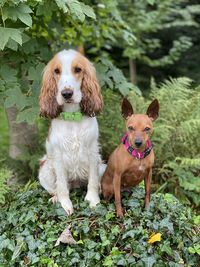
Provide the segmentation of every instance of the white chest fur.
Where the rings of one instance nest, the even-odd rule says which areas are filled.
[[[99,156],[98,145],[98,126],[96,118],[92,118],[84,116],[80,122],[70,121],[66,121],[58,119],[52,120],[51,128],[49,137],[46,142],[47,156],[52,157],[56,160],[61,160],[70,179],[86,179],[88,174],[89,170],[90,157],[93,156],[98,161]]]

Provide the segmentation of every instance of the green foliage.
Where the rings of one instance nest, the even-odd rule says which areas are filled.
[[[0,168],[0,204],[4,204],[5,200],[5,195],[8,193],[9,189],[9,188],[6,182],[8,181],[6,180],[12,176],[12,172],[9,170],[5,168]]]
[[[105,204],[106,203],[99,204],[95,210],[91,210],[86,202],[82,201],[84,197],[83,192],[76,191],[71,194],[75,209],[75,214],[67,218],[59,204],[55,206],[48,202],[48,197],[42,190],[32,187],[31,190],[29,184],[29,190],[24,192],[17,193],[9,205],[4,207],[0,215],[1,220],[0,231],[0,264],[4,266],[20,266],[24,265],[31,266],[130,266],[151,266],[155,267],[182,266],[197,266],[198,256],[198,229],[195,225],[191,211],[180,204],[176,198],[169,194],[164,195],[162,194],[153,195],[149,209],[144,212],[143,207],[144,189],[140,188],[133,189],[132,193],[123,192],[123,203],[126,209],[126,214],[123,220],[115,218],[115,209],[113,203]],[[77,245],[71,246],[62,244],[58,247],[54,246],[57,238],[65,228],[67,224],[71,224],[71,231],[73,236],[77,242]],[[158,232],[162,234],[161,241],[154,244],[148,244],[147,241],[153,232]]]
[[[153,67],[160,66],[164,66],[172,64],[180,58],[182,54],[192,46],[192,40],[189,35],[186,35],[186,31],[181,31],[182,28],[186,29],[187,27],[191,32],[191,27],[194,31],[199,25],[195,19],[195,15],[200,14],[200,5],[187,3],[183,0],[174,1],[170,0],[146,1],[148,0],[135,1],[127,1],[125,6],[123,1],[120,1],[119,7],[122,11],[122,16],[134,30],[134,33],[136,37],[136,42],[124,48],[123,44],[119,43],[119,46],[123,47],[124,55],[128,57],[142,62],[146,65]],[[168,34],[171,29],[179,32],[170,43],[164,53],[161,50],[164,45],[162,41],[162,35]]]
[[[123,74],[121,70],[115,67],[111,61],[105,58],[101,58],[99,62],[96,65],[97,72],[98,76],[98,80],[100,81],[100,85],[104,88],[105,88],[117,91],[115,92],[119,92],[124,96],[125,96],[132,90],[134,90],[136,93],[141,94],[141,91],[134,85],[130,82],[127,82],[127,81]]]
[[[98,118],[100,134],[100,143],[102,148],[103,158],[107,160],[109,156],[115,148],[120,141],[120,136],[121,138],[124,132],[124,123],[122,118],[120,114],[121,114],[121,96],[118,94],[114,93],[110,90],[105,90],[104,92],[103,90],[104,108],[102,114],[99,115]]]

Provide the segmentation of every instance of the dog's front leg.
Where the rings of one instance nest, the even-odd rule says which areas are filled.
[[[98,160],[97,155],[95,155],[91,153],[91,155],[89,155],[89,173],[88,182],[87,193],[84,200],[89,201],[90,207],[95,207],[100,201],[99,194],[100,178],[101,178],[99,174]]]
[[[145,184],[145,208],[147,208],[150,202],[151,185],[152,171],[152,169],[148,169],[150,170],[146,173],[148,174],[146,175],[144,180]]]
[[[119,173],[115,172],[113,178],[114,195],[115,199],[115,208],[116,206],[117,216],[119,217],[123,217],[123,213],[124,214],[121,202],[121,175]]]
[[[61,204],[61,205],[68,215],[72,214],[73,212],[73,208],[72,203],[69,197],[69,189],[68,180],[66,176],[66,173],[63,167],[62,159],[59,160],[59,157],[57,157],[54,163],[54,167],[56,175],[56,191],[58,199],[58,200]]]

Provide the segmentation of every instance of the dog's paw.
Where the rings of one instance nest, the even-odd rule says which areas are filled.
[[[100,204],[100,199],[98,193],[94,192],[90,192],[92,191],[88,192],[87,193],[85,197],[85,201],[88,201],[89,203],[90,208],[91,208],[95,207],[99,202]]]
[[[70,199],[64,199],[66,200],[62,200],[60,201],[61,205],[65,211],[66,211],[67,215],[71,215],[73,212],[73,207],[72,203]]]
[[[119,209],[118,211],[117,209],[117,217],[122,218],[124,217],[124,210],[123,209]]]
[[[52,202],[54,204],[58,202],[58,197],[56,195],[52,197],[49,199],[49,202]]]

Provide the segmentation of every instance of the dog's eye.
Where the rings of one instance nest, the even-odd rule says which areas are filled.
[[[60,71],[57,67],[54,71],[55,74],[60,74]]]
[[[129,126],[128,129],[130,131],[134,131],[134,128],[131,126]]]
[[[150,131],[150,129],[151,128],[147,127],[143,130],[146,132]]]
[[[75,73],[79,73],[83,70],[79,67],[75,67],[74,70]]]

